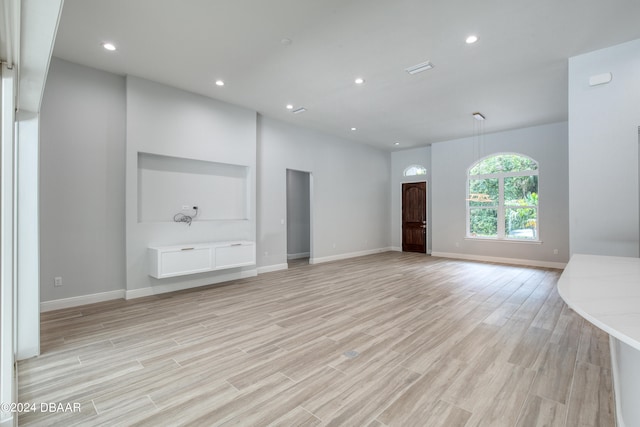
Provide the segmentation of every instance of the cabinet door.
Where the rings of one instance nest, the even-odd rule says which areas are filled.
[[[215,265],[216,269],[229,268],[251,265],[255,264],[255,244],[233,244],[229,246],[217,247],[215,253]]]
[[[191,248],[187,247],[180,250],[169,251],[160,253],[159,272],[158,278],[170,277],[209,271],[213,269],[212,254],[211,248]]]

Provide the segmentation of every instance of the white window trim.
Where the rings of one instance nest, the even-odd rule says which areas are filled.
[[[523,239],[502,239],[486,237],[464,237],[463,240],[481,242],[504,243],[529,244],[538,245],[543,244],[543,240]]]
[[[530,176],[534,175],[538,177],[538,188],[540,184],[539,173],[539,163],[534,159],[521,153],[511,152],[501,152],[486,156],[476,161],[467,169],[466,191],[466,225],[465,240],[518,243],[531,243],[538,244],[542,243],[539,226],[540,222],[540,206],[526,205],[520,205],[514,206],[506,205],[504,201],[504,179],[509,177]],[[507,208],[531,208],[536,209],[537,213],[536,230],[536,239],[520,239],[507,237],[505,230],[505,213]],[[534,170],[488,174],[470,175],[470,172],[473,167],[484,160],[501,155],[514,155],[527,158],[535,162],[538,168]],[[469,204],[470,193],[469,192],[469,185],[471,180],[481,180],[484,179],[498,179],[499,188],[498,205],[492,206],[479,206],[471,207]],[[497,210],[497,236],[493,237],[481,236],[482,237],[472,236],[470,230],[470,209],[492,209]]]

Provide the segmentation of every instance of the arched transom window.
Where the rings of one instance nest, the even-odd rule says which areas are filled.
[[[413,165],[406,167],[403,173],[405,177],[417,176],[426,175],[427,170],[424,166],[418,165]]]
[[[516,153],[502,153],[482,159],[475,163],[468,169],[466,206],[467,210],[467,237],[472,238],[506,239],[513,240],[539,240],[538,215],[538,163],[529,157]]]

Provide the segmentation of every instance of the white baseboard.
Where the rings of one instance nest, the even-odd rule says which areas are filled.
[[[124,298],[128,300],[137,298],[160,294],[172,292],[220,283],[240,279],[257,276],[257,270],[255,269],[244,271],[229,273],[213,277],[207,278],[205,283],[200,282],[202,281],[193,282],[166,284],[161,284],[139,289],[127,290]]]
[[[288,264],[284,263],[282,264],[278,264],[260,267],[258,267],[257,272],[258,274],[262,274],[272,272],[284,270],[288,270]]]
[[[369,250],[347,253],[330,256],[326,257],[314,258],[310,258],[309,264],[316,264],[334,261],[346,259],[363,256],[390,251],[392,247],[386,247],[384,248],[380,248]]]
[[[205,283],[199,282],[175,283],[130,290],[119,290],[93,294],[42,302],[40,304],[40,311],[43,312],[68,308],[112,300],[119,299],[132,299],[181,290],[225,282],[228,281],[257,276],[259,270],[254,269],[234,273],[230,273],[207,279]]]
[[[491,262],[527,266],[551,268],[558,269],[564,269],[567,264],[565,263],[542,261],[523,259],[500,257],[496,257],[479,255],[455,253],[435,252],[435,251],[430,254],[435,257],[440,257],[476,261]]]
[[[289,260],[294,259],[309,258],[310,256],[310,252],[305,252],[303,253],[287,254],[287,259]]]
[[[68,308],[101,302],[112,300],[125,298],[125,290],[117,290],[113,291],[92,294],[55,300],[42,302],[40,304],[40,312],[44,312]]]
[[[145,297],[150,296],[155,294],[155,292],[153,292],[153,287],[148,287],[144,288],[130,290],[126,290],[124,299],[128,300]]]

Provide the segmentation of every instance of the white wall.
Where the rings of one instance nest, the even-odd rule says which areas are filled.
[[[149,246],[172,245],[214,241],[239,240],[256,240],[256,112],[139,78],[128,76],[126,87],[126,173],[126,247],[127,265],[126,269],[127,297],[135,297],[163,291],[207,284],[256,273],[253,267],[163,279],[154,279],[148,275],[147,250]],[[244,166],[248,168],[248,220],[195,220],[190,227],[184,223],[168,222],[138,222],[138,156],[139,152],[179,158]]]
[[[640,39],[630,42],[571,58],[569,62],[569,147],[571,252],[606,255],[638,257],[639,253],[639,189],[638,175],[639,151],[638,129],[640,122]],[[640,352],[612,338],[611,343],[618,423],[621,427],[640,426],[640,411],[637,404],[640,393]],[[613,78],[609,84],[591,87],[588,83],[589,77],[611,71]]]
[[[234,219],[243,220],[248,219],[249,196],[248,167],[190,159],[139,153],[138,158],[138,222],[158,221],[162,222],[173,221],[175,214],[195,215],[194,206],[199,208],[194,220],[201,221],[224,220]]]
[[[312,208],[312,262],[320,262],[356,254],[378,251],[389,247],[389,215],[390,158],[389,153],[332,136],[259,116],[258,125],[258,155],[259,183],[258,207],[258,264],[262,271],[279,268],[286,268],[287,256],[286,225],[286,169],[292,169],[311,172],[312,186],[311,204]]]
[[[432,243],[431,192],[431,146],[394,152],[391,155],[391,187],[390,191],[391,197],[391,244],[394,250],[402,251],[402,184],[408,182],[427,182],[427,253],[431,253]],[[405,169],[409,166],[418,164],[427,168],[427,176],[404,177],[403,174]]]
[[[107,292],[123,289],[125,282],[124,188],[125,120],[125,78],[54,58],[50,67],[41,110],[40,169],[40,237],[41,301],[55,300],[83,295]],[[57,275],[63,278],[63,287],[54,287],[54,279]]]
[[[609,48],[570,58],[569,63],[569,147],[571,252],[635,257],[639,255],[638,168],[638,128],[640,121],[640,39]],[[589,87],[589,76],[610,72],[614,75],[610,84]]]
[[[311,171],[313,239],[311,243],[316,262],[383,250],[389,247],[389,220],[390,153],[262,117],[257,125],[255,112],[134,77],[121,77],[54,58],[45,93],[41,124],[41,282],[42,302],[68,301],[68,305],[87,303],[87,296],[100,294],[94,299],[143,296],[153,292],[200,285],[251,273],[250,268],[235,270],[236,276],[225,273],[210,273],[158,280],[147,276],[146,246],[235,239],[257,240],[259,265],[264,272],[274,268],[286,268],[286,169]],[[249,168],[248,219],[229,221],[195,221],[191,227],[181,223],[138,221],[138,152],[245,166]],[[54,289],[52,279],[62,275],[64,285]]]
[[[309,257],[310,253],[310,177],[309,173],[289,169],[286,171],[287,175],[287,249],[288,259],[301,258]]]
[[[18,184],[17,195],[18,213],[17,306],[17,342],[16,355],[19,360],[35,356],[40,353],[40,305],[39,232],[39,210],[38,206],[39,194],[39,115],[35,113],[22,113],[18,121]]]
[[[568,207],[568,179],[567,122],[484,135],[480,138],[472,137],[432,144],[431,150],[432,181],[432,218],[433,254],[457,255],[468,258],[525,260],[532,264],[562,266],[569,258]],[[466,238],[466,175],[468,167],[480,158],[499,152],[515,152],[524,154],[539,162],[539,185],[540,203],[538,212],[540,244],[525,242],[483,241]],[[558,255],[553,254],[554,249],[558,249]]]

